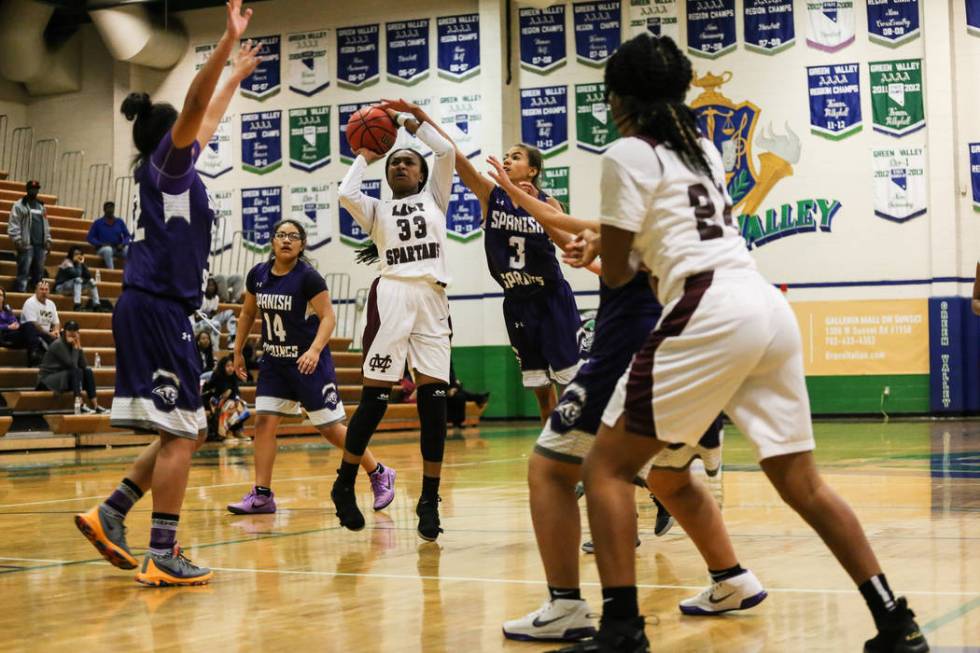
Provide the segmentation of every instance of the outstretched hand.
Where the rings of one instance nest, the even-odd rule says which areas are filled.
[[[253,73],[260,61],[258,54],[263,44],[259,41],[254,43],[250,38],[246,43],[242,45],[233,62],[233,75],[236,79],[241,80],[245,79]]]
[[[253,14],[253,10],[249,8],[242,11],[243,0],[229,0],[226,4],[227,9],[226,32],[229,36],[237,40],[243,35]]]
[[[416,117],[416,119],[420,119],[420,114],[424,113],[418,105],[404,99],[382,99],[380,107],[390,112],[393,111],[396,113],[409,113]]]
[[[598,256],[600,252],[599,245],[600,243],[598,234],[588,229],[586,229],[565,246],[562,260],[570,266],[579,268],[589,266]]]
[[[491,155],[487,159],[487,163],[491,165],[491,169],[488,173],[495,183],[511,196],[512,199],[516,199],[515,194],[520,192],[521,189],[511,181],[501,162],[496,157]]]

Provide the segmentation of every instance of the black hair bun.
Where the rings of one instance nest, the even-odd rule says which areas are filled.
[[[148,94],[144,93],[134,93],[129,94],[124,100],[121,106],[121,112],[126,116],[127,120],[132,121],[149,113],[152,107],[152,103]]]

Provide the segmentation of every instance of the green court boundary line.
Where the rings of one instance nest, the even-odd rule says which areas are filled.
[[[955,609],[920,626],[920,631],[927,634],[935,631],[959,619],[980,606],[980,595],[975,598],[961,605]]]

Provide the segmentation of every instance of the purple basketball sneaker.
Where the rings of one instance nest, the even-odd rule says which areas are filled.
[[[232,514],[268,514],[276,512],[276,505],[273,492],[269,496],[259,495],[253,486],[240,502],[230,504],[226,507]]]
[[[395,494],[395,489],[394,489],[396,474],[394,469],[382,466],[381,470],[369,474],[374,500],[373,507],[375,511],[383,510],[393,501]]]

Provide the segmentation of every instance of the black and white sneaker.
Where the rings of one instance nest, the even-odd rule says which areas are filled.
[[[335,514],[339,519],[341,526],[353,531],[358,531],[363,529],[365,525],[365,520],[357,504],[354,488],[344,485],[338,481],[334,483],[331,493],[331,498],[335,506]]]
[[[657,514],[655,524],[654,533],[656,537],[661,537],[669,532],[675,523],[675,519],[665,507],[652,493],[650,496],[657,508]]]
[[[649,653],[650,649],[649,643],[644,630],[645,623],[643,617],[627,620],[621,620],[601,619],[600,627],[595,637],[551,652],[552,653]]]
[[[419,520],[417,532],[422,539],[431,542],[435,541],[443,530],[440,526],[440,521],[438,505],[442,498],[437,496],[435,500],[429,500],[424,497],[420,497],[416,510]]]
[[[872,639],[865,642],[864,653],[924,653],[930,650],[927,642],[914,618],[915,614],[908,608],[905,597],[899,597],[896,601],[896,608],[889,615],[887,622],[878,624],[878,634]]]

